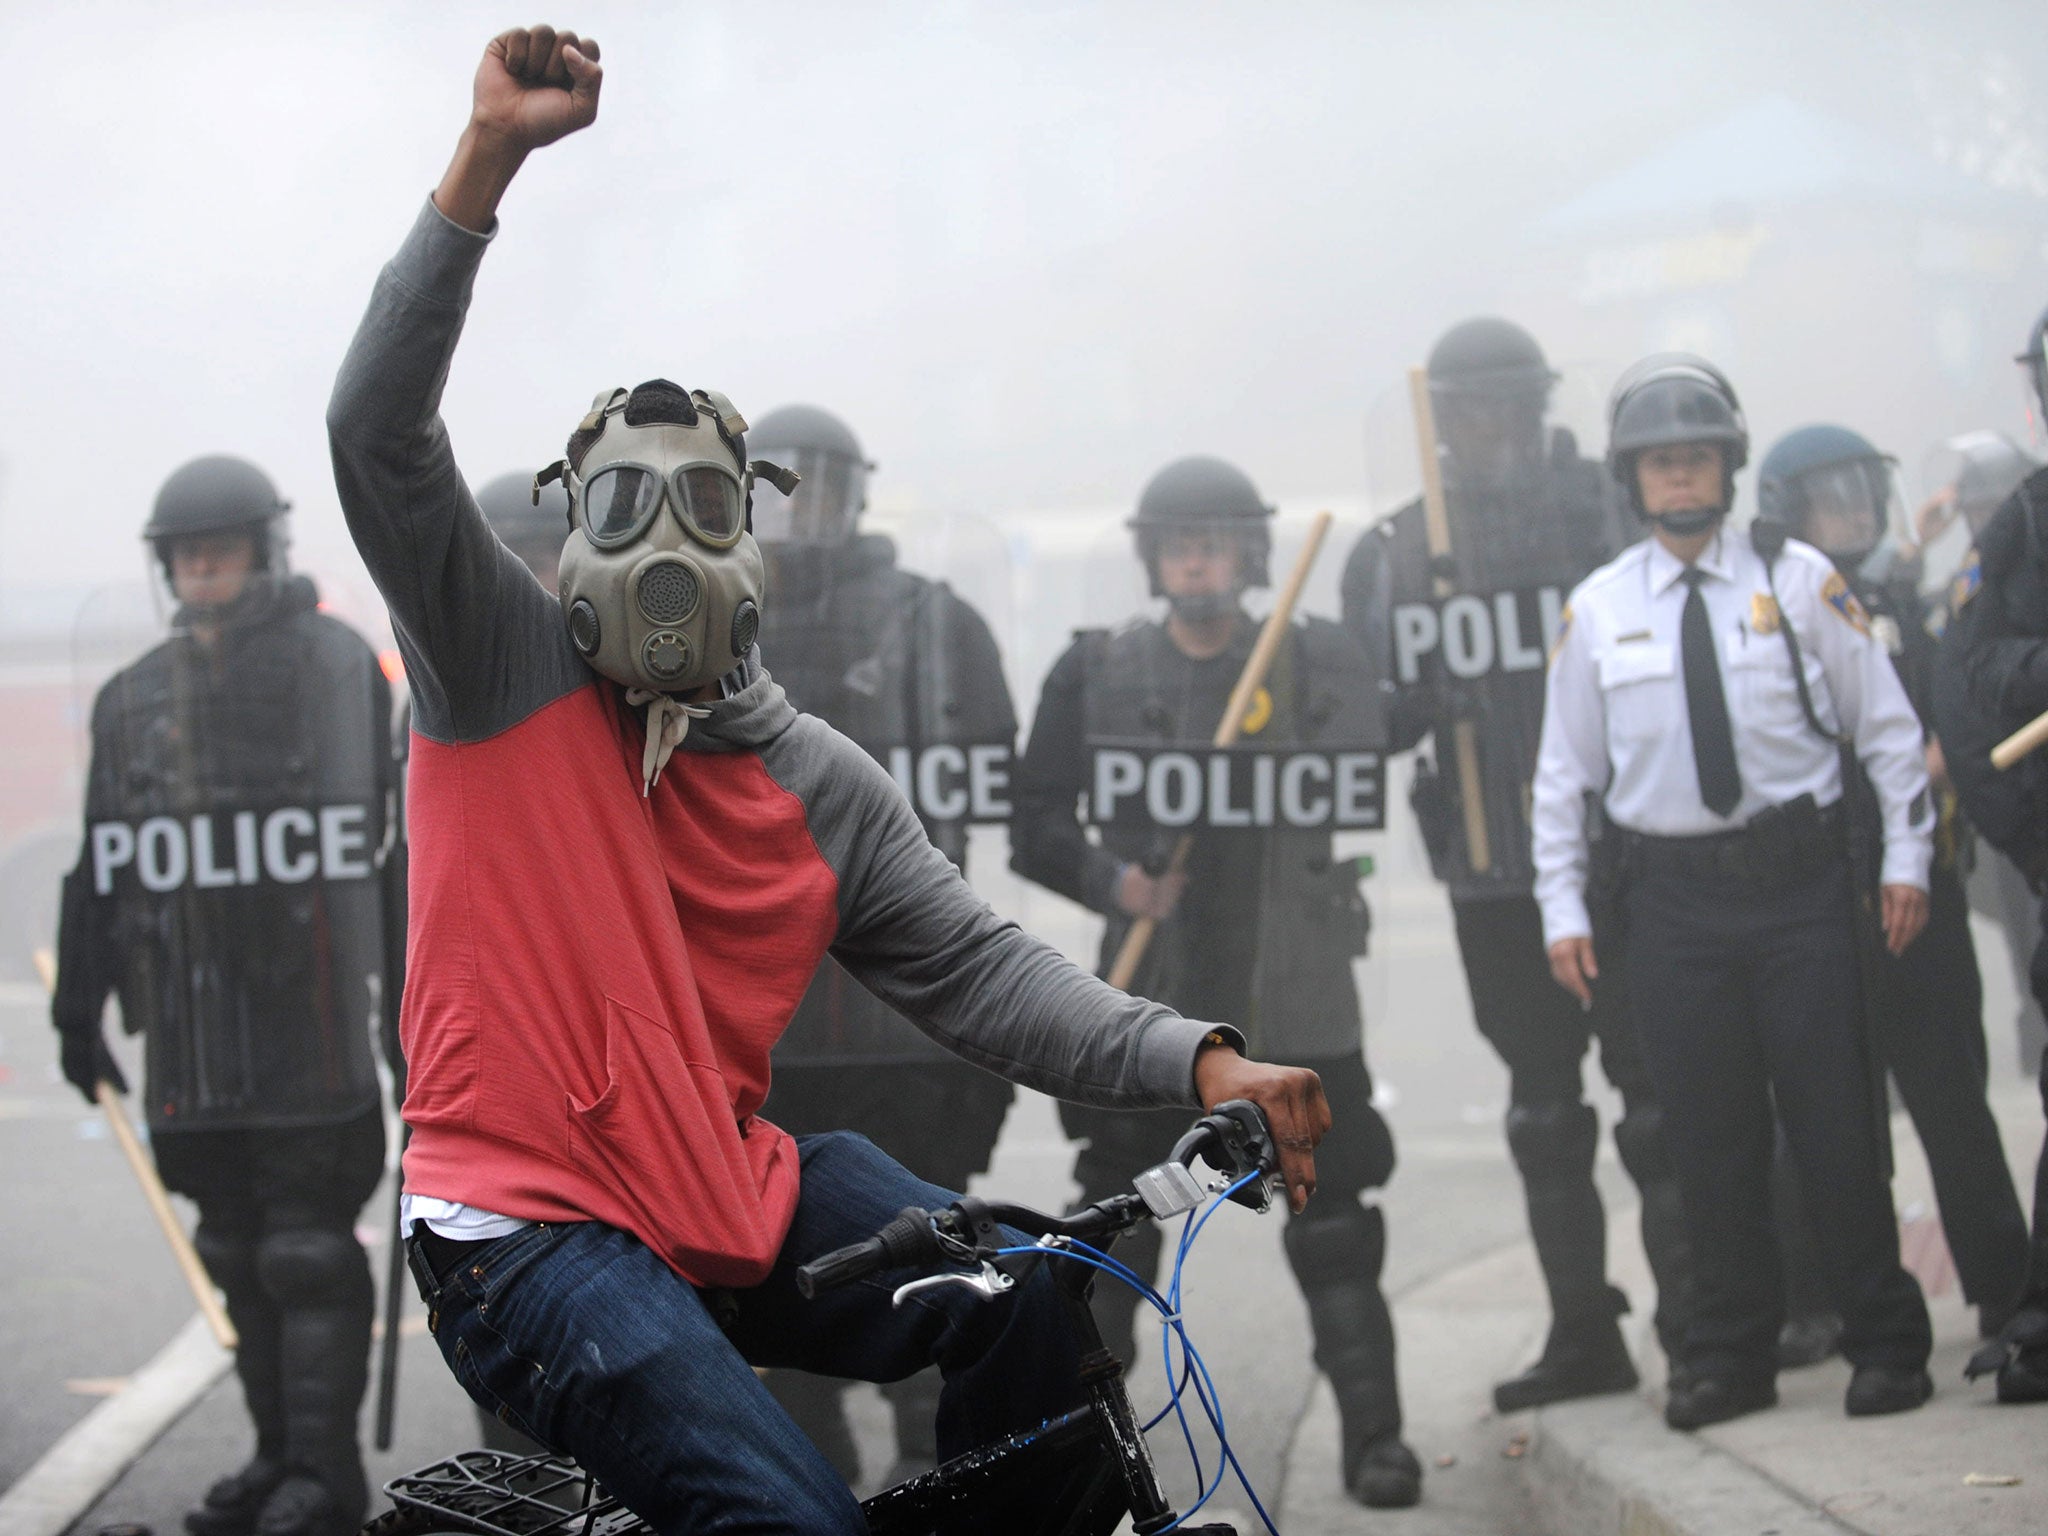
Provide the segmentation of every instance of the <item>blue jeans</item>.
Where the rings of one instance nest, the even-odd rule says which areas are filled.
[[[743,1292],[698,1292],[633,1236],[597,1222],[535,1225],[472,1251],[429,1289],[430,1327],[459,1382],[477,1402],[540,1442],[569,1453],[658,1532],[866,1532],[867,1526],[849,1489],[763,1387],[752,1366],[785,1367],[883,1383],[936,1363],[945,1380],[937,1415],[942,1458],[1065,1412],[1081,1403],[1077,1344],[1063,1303],[1042,1268],[1012,1292],[989,1303],[951,1286],[891,1307],[891,1292],[908,1274],[879,1274],[806,1302],[796,1291],[797,1266],[873,1234],[904,1207],[942,1208],[956,1197],[913,1177],[860,1136],[838,1132],[798,1139],[802,1181],[795,1218],[775,1266],[761,1286]]]

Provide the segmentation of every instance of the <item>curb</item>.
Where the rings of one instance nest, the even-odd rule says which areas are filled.
[[[1539,1409],[1524,1465],[1527,1485],[1543,1530],[1598,1536],[1736,1536],[1740,1533],[1777,1536],[1838,1536],[1854,1530],[1785,1491],[1744,1462],[1703,1438],[1670,1432],[1643,1397],[1624,1394]]]

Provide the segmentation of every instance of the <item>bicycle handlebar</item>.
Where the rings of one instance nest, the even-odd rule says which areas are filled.
[[[938,1259],[941,1250],[928,1211],[911,1206],[903,1210],[872,1238],[828,1253],[798,1268],[795,1284],[803,1298],[812,1299],[821,1291],[835,1288],[880,1271]]]
[[[935,1263],[944,1254],[938,1230],[942,1224],[955,1239],[973,1247],[976,1234],[967,1228],[976,1222],[1009,1226],[1032,1237],[1061,1236],[1095,1243],[1149,1218],[1146,1203],[1135,1195],[1117,1195],[1064,1217],[1055,1217],[1023,1206],[972,1201],[972,1218],[958,1205],[947,1212],[905,1208],[873,1237],[828,1253],[798,1268],[797,1289],[806,1299],[881,1271]],[[1278,1166],[1272,1134],[1261,1110],[1249,1101],[1232,1099],[1202,1118],[1175,1144],[1170,1160],[1189,1166],[1198,1155],[1235,1182],[1251,1174],[1271,1174]],[[1253,1180],[1231,1198],[1263,1212],[1270,1201],[1264,1178]]]

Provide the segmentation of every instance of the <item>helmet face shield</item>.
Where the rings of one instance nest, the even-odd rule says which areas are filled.
[[[2017,358],[2023,381],[2023,403],[2033,442],[2038,446],[2048,446],[2048,327],[2038,331],[2030,350]]]
[[[1449,476],[1454,481],[1482,488],[1509,488],[1541,467],[1544,459],[1544,412],[1547,392],[1522,388],[1509,391],[1489,391],[1469,388],[1447,390],[1432,386],[1433,410]]]
[[[808,447],[776,449],[775,461],[802,477],[792,494],[785,496],[765,479],[755,481],[754,530],[761,541],[830,546],[845,542],[852,534],[866,499],[866,463],[858,458]]]
[[[1861,459],[1817,468],[1798,478],[1795,493],[1799,511],[1794,533],[1838,562],[1855,566],[1875,550],[1903,514],[1894,466],[1882,459]]]

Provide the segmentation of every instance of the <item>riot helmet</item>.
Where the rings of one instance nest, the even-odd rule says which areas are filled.
[[[1137,553],[1147,572],[1151,595],[1168,598],[1176,613],[1187,619],[1211,618],[1229,610],[1243,590],[1269,585],[1270,532],[1267,524],[1275,509],[1262,501],[1249,477],[1234,466],[1215,457],[1191,456],[1169,464],[1149,479],[1127,524],[1133,531]],[[1237,574],[1229,593],[1176,598],[1161,583],[1160,555],[1171,537],[1205,532],[1226,534],[1236,542]]]
[[[765,461],[747,459],[745,420],[724,395],[653,380],[633,388],[601,391],[569,440],[566,457],[535,476],[533,495],[558,479],[568,487],[570,529],[561,555],[559,595],[573,644],[595,671],[631,689],[654,694],[683,693],[712,683],[746,658],[757,634],[763,582],[761,556],[748,526],[749,495],[757,473],[787,493],[797,485],[793,474]]]
[[[1553,387],[1558,379],[1532,335],[1513,323],[1493,316],[1465,320],[1447,331],[1431,350],[1426,367],[1438,437],[1444,452],[1446,477],[1452,482],[1481,490],[1506,490],[1542,467],[1546,460],[1544,418]]]
[[[1826,553],[1845,573],[1855,574],[1902,517],[1895,462],[1858,433],[1837,425],[1815,424],[1791,431],[1772,446],[1759,465],[1758,517],[1783,525],[1788,532]]]
[[[1977,431],[1947,439],[1931,454],[1926,478],[1952,500],[1953,514],[1962,516],[1973,539],[1996,510],[2039,465],[2027,452],[2003,433],[1993,431]]]
[[[256,570],[282,571],[289,542],[286,518],[291,503],[282,498],[267,475],[251,462],[231,455],[209,455],[192,460],[171,473],[159,490],[140,537],[150,542],[168,580],[170,576],[172,541],[188,535],[247,531],[254,540]]]
[[[2044,310],[2031,327],[2024,349],[2014,358],[2022,370],[2031,393],[2028,410],[2035,441],[2048,444],[2048,308]]]
[[[569,496],[558,480],[536,490],[532,473],[511,472],[492,479],[475,492],[478,506],[495,534],[551,592],[557,590],[560,557],[565,535],[570,526]]]
[[[858,517],[866,505],[866,477],[872,468],[852,431],[838,417],[816,406],[799,404],[781,407],[767,414],[749,433],[753,448],[798,474],[801,484],[788,496],[763,486],[754,513],[754,532],[762,542],[837,546],[852,536]]]
[[[1679,537],[1704,532],[1732,508],[1734,473],[1747,462],[1749,434],[1738,396],[1725,376],[1709,362],[1691,353],[1662,353],[1645,358],[1624,372],[1610,396],[1607,462],[1611,475],[1623,486],[1636,513]],[[1645,510],[1636,464],[1641,454],[1652,448],[1695,444],[1712,445],[1721,451],[1723,480],[1718,507],[1652,515]]]

